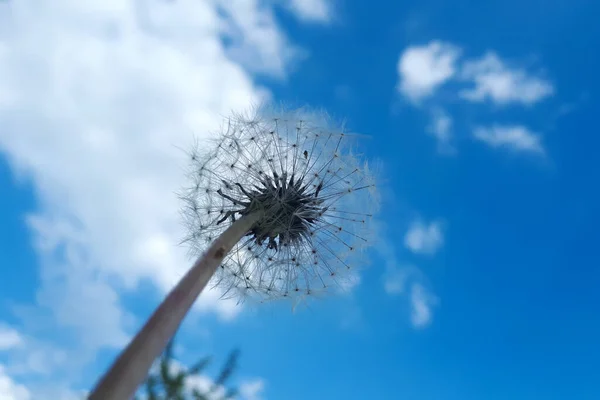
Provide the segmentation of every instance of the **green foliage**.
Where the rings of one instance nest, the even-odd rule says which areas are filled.
[[[159,360],[156,367],[147,378],[142,389],[143,395],[138,397],[134,400],[231,400],[237,396],[237,388],[226,388],[226,384],[235,371],[240,353],[237,349],[231,352],[217,377],[207,388],[202,390],[197,387],[191,387],[190,378],[200,376],[213,359],[209,356],[204,357],[188,368],[180,366],[173,357],[173,339],[168,345]]]

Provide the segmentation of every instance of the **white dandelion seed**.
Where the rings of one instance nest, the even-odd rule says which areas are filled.
[[[330,129],[326,116],[298,110],[269,116],[263,109],[251,115],[236,114],[226,120],[220,133],[210,146],[194,148],[190,153],[189,184],[180,195],[184,205],[182,212],[188,233],[184,240],[198,260],[167,297],[94,389],[89,399],[129,399],[144,379],[154,359],[158,357],[199,295],[210,280],[228,296],[243,299],[250,295],[262,300],[281,298],[298,299],[336,286],[358,263],[363,249],[370,245],[370,223],[376,207],[375,183],[366,163],[362,163],[349,147],[353,137],[340,129]]]

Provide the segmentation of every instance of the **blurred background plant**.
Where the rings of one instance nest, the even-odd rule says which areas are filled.
[[[238,388],[227,385],[237,367],[240,353],[238,349],[231,351],[215,380],[208,377],[204,372],[214,359],[210,355],[202,358],[192,365],[188,367],[180,363],[174,356],[174,339],[168,345],[163,353],[156,362],[135,400],[232,400],[238,397]]]

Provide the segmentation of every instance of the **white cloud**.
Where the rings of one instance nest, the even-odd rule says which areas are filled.
[[[421,270],[413,266],[405,266],[387,271],[384,277],[384,288],[387,294],[391,296],[408,295],[410,311],[410,321],[414,328],[423,328],[430,324],[433,317],[433,308],[438,302],[437,298],[423,283],[427,280]]]
[[[437,299],[422,285],[418,283],[414,283],[411,287],[410,299],[411,309],[411,322],[415,328],[423,328],[430,324],[432,319],[432,309],[437,303]]]
[[[16,381],[4,365],[0,364],[0,400],[83,400],[88,394],[84,391],[73,391],[53,385],[25,385]]]
[[[48,376],[58,371],[65,372],[67,362],[75,368],[79,368],[81,359],[78,357],[68,357],[66,351],[60,349],[56,347],[49,341],[25,335],[20,331],[5,325],[0,328],[0,336],[3,347],[0,347],[4,361],[6,360],[4,368],[6,373],[14,377]]]
[[[490,52],[479,59],[465,62],[462,68],[462,78],[471,81],[475,86],[471,89],[464,90],[459,94],[468,101],[481,102],[488,99],[498,104],[519,103],[529,105],[533,104],[553,94],[554,89],[551,83],[539,77],[533,76],[521,68],[511,68],[494,53]]]
[[[243,64],[245,68],[253,72],[269,74],[281,78],[285,77],[291,63],[305,56],[304,51],[292,45],[279,29],[271,6],[260,0],[213,0],[219,9],[224,11],[228,18],[223,21],[222,34],[232,43],[226,48],[227,55],[237,62]],[[188,5],[193,4],[193,0],[187,0]],[[211,7],[214,11],[217,7]],[[318,1],[314,1],[317,6]]]
[[[348,294],[352,292],[354,288],[356,288],[361,282],[361,277],[357,271],[351,271],[346,274],[339,274],[342,275],[336,283],[338,284],[337,290],[343,294]]]
[[[22,345],[23,339],[19,333],[19,332],[14,329],[4,325],[0,324],[0,351],[8,350],[16,347]]]
[[[539,73],[534,72],[525,67],[508,62],[492,51],[488,52],[480,57],[467,59],[463,57],[459,46],[439,40],[435,40],[426,45],[408,47],[401,55],[397,66],[399,75],[398,90],[415,104],[420,105],[421,100],[431,97],[426,104],[425,111],[430,114],[430,122],[426,129],[429,134],[436,138],[438,151],[447,154],[454,154],[456,150],[452,143],[454,122],[460,127],[462,121],[447,112],[453,105],[449,101],[452,97],[435,96],[437,88],[446,83],[452,83],[453,94],[467,104],[485,102],[501,106],[511,104],[531,106],[555,94],[554,84]],[[475,137],[495,147],[504,146],[516,149],[542,153],[543,149],[538,136],[522,127],[478,128],[474,132]]]
[[[28,400],[32,398],[30,393],[28,389],[24,386],[15,382],[11,377],[6,374],[5,367],[0,363],[0,400]]]
[[[39,1],[24,0],[0,4],[0,24],[11,29],[0,29],[0,153],[5,156],[16,175],[32,182],[39,206],[27,219],[41,260],[40,281],[36,307],[23,309],[24,325],[39,334],[68,333],[74,337],[68,358],[86,348],[88,356],[100,348],[120,346],[128,337],[134,318],[123,308],[119,292],[135,290],[141,281],[153,282],[162,293],[168,291],[191,264],[178,243],[183,236],[178,214],[179,203],[174,193],[183,183],[184,153],[178,149],[191,143],[193,134],[205,139],[220,126],[222,116],[265,98],[269,93],[254,84],[250,70],[284,77],[296,53],[277,25],[271,9],[256,1],[211,1],[179,0],[175,2],[98,0],[83,2],[72,0]],[[205,292],[197,304],[198,310],[215,312],[223,318],[233,318],[240,309],[231,301],[220,301],[218,290]],[[22,355],[21,368],[34,370],[46,358]],[[227,47],[222,43],[223,34],[232,42]],[[59,364],[58,352],[50,359]]]
[[[419,270],[413,267],[405,267],[401,268],[396,268],[388,270],[384,276],[384,280],[383,285],[386,293],[393,296],[403,294],[405,293],[408,282],[412,275],[416,272],[420,274]]]
[[[398,88],[402,94],[406,96],[413,102],[417,102],[434,94],[435,90],[441,85],[453,77],[456,73],[456,63],[461,51],[456,46],[446,43],[438,41],[433,41],[424,46],[415,46],[407,48],[400,56],[397,66],[400,81]]]
[[[541,143],[541,139],[539,135],[531,131],[524,126],[514,125],[506,126],[497,125],[490,127],[476,127],[473,131],[474,138],[494,148],[506,148],[515,151],[544,154],[544,149]]]
[[[432,111],[430,126],[427,127],[427,131],[436,139],[439,153],[452,154],[455,150],[452,144],[452,132],[453,118],[445,111],[439,108]]]
[[[222,386],[214,387],[214,380],[207,376],[203,375],[196,375],[186,378],[186,387],[190,393],[195,390],[197,390],[202,393],[209,393],[206,400],[218,400],[223,399],[227,392],[226,388]]]
[[[69,372],[83,366],[83,359],[78,356],[72,357],[72,354],[67,355],[67,351],[60,349],[42,341],[37,341],[30,338],[27,342],[27,347],[18,348],[11,352],[10,357],[11,362],[8,366],[13,374],[21,376],[34,376],[47,377],[56,373],[58,368],[62,370],[69,368]]]
[[[290,10],[301,20],[307,22],[313,22],[326,23],[330,21],[332,17],[331,0],[292,0],[288,2]]]
[[[47,400],[80,400],[87,399],[89,392],[86,390],[73,391],[57,386],[41,386],[31,390],[33,399]]]
[[[420,220],[416,220],[411,225],[404,238],[404,243],[407,248],[414,253],[431,255],[436,253],[443,245],[444,239],[442,228],[442,223],[439,221],[434,221],[428,224],[427,224]]]
[[[262,400],[265,386],[265,383],[263,379],[258,378],[252,380],[246,381],[241,383],[239,387],[239,392],[241,396],[241,400]]]
[[[395,244],[389,239],[390,235],[382,221],[374,220],[373,223],[373,228],[375,231],[377,246],[373,247],[384,264],[385,272],[383,277],[384,281],[384,288],[386,292],[391,295],[396,294],[400,294],[404,292],[404,286],[406,279],[404,271],[407,268],[402,268],[399,262]]]
[[[383,276],[383,286],[386,293],[391,296],[398,296],[407,295],[410,308],[410,320],[412,325],[419,328],[424,327],[430,322],[433,317],[432,307],[435,303],[436,299],[432,292],[426,289],[425,284],[427,278],[423,272],[417,267],[412,265],[399,263],[393,243],[386,239],[386,232],[382,231],[382,226],[379,222],[374,225],[378,230],[379,243],[376,250],[380,255],[385,264],[385,272]]]

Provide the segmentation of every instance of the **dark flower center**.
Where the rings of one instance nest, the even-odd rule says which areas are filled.
[[[266,240],[268,248],[277,251],[281,246],[285,246],[305,240],[310,240],[310,228],[327,209],[322,207],[323,200],[319,198],[319,194],[323,187],[322,182],[317,185],[305,184],[303,178],[296,179],[293,173],[288,181],[286,172],[280,175],[275,171],[272,175],[262,174],[260,183],[249,188],[239,183],[235,183],[243,195],[239,196],[232,196],[224,193],[222,189],[217,190],[218,194],[232,202],[234,206],[239,208],[227,212],[216,224],[220,224],[230,217],[234,222],[236,214],[242,216],[257,212],[262,212],[263,216],[246,235],[253,237],[258,246],[262,246]]]

